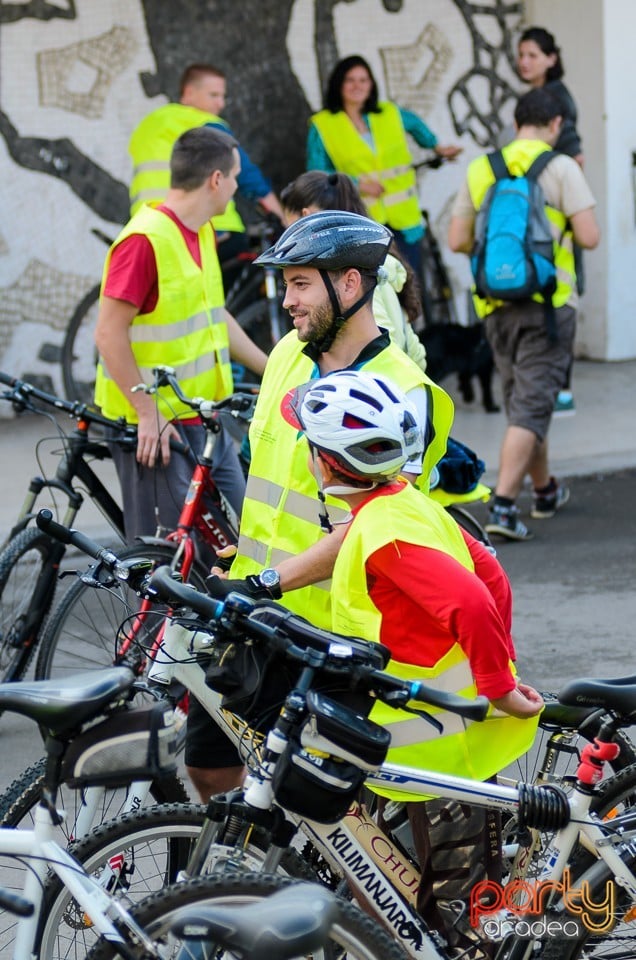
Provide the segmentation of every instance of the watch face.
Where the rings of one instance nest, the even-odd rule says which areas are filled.
[[[259,578],[262,584],[267,588],[277,587],[280,583],[280,575],[276,570],[269,568],[262,571]]]

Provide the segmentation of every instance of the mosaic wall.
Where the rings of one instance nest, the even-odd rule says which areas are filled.
[[[127,219],[129,163],[126,146],[131,130],[144,114],[177,95],[179,77],[187,62],[212,61],[227,73],[229,94],[225,115],[244,146],[279,188],[303,170],[307,117],[322,105],[320,92],[334,63],[343,55],[359,52],[371,62],[384,95],[422,115],[443,142],[462,142],[467,159],[495,141],[510,119],[518,88],[512,68],[514,42],[522,15],[522,2],[445,0],[182,0],[34,0],[18,3],[0,2],[0,155],[4,185],[0,227],[0,367],[61,392],[60,351],[69,320],[100,279],[105,243]],[[462,176],[464,163],[421,175],[421,195],[443,237],[450,202]],[[449,257],[458,288],[462,287],[464,263]]]

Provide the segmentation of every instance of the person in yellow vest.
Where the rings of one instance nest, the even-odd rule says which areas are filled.
[[[169,164],[172,148],[177,138],[189,128],[206,125],[235,136],[222,115],[226,99],[226,78],[224,72],[212,64],[195,63],[188,66],[181,76],[179,102],[161,106],[143,118],[132,132],[128,147],[133,169],[130,191],[131,215],[135,214],[143,203],[156,205],[165,199],[170,183]],[[239,193],[250,201],[257,202],[267,211],[282,220],[282,210],[270,182],[239,143],[240,170],[237,180]],[[222,265],[249,247],[244,224],[233,200],[230,200],[224,213],[214,216],[213,222],[217,235],[219,255]],[[226,289],[232,284],[233,274],[225,275]]]
[[[292,224],[258,262],[282,269],[286,287],[285,306],[295,326],[274,348],[269,357],[250,430],[251,462],[242,514],[238,552],[228,579],[209,583],[221,594],[235,588],[255,596],[280,598],[289,609],[306,616],[318,626],[331,626],[331,572],[348,523],[348,512],[330,496],[319,509],[315,481],[307,466],[307,443],[280,415],[280,402],[287,392],[300,384],[338,370],[356,368],[392,376],[416,404],[428,441],[425,454],[415,456],[405,470],[426,487],[431,470],[444,453],[453,418],[453,401],[376,324],[371,304],[379,272],[393,238],[389,230],[375,221],[348,211],[325,211],[306,216]],[[201,716],[200,735],[201,759],[211,755],[209,744],[219,737],[218,728]],[[208,788],[202,774],[199,789],[203,799]],[[215,770],[210,769],[211,783],[215,781]]]
[[[380,101],[377,83],[369,65],[362,56],[354,55],[338,61],[330,76],[324,100],[324,109],[311,116],[307,142],[307,170],[319,169],[328,172],[340,171],[352,177],[357,184],[370,216],[391,228],[401,249],[417,275],[421,280],[421,260],[419,246],[424,230],[413,160],[406,135],[412,137],[419,146],[432,149],[440,156],[453,160],[463,149],[455,145],[443,146],[424,122],[414,113],[386,100]]]
[[[487,531],[511,540],[527,540],[533,535],[520,517],[516,502],[527,474],[532,479],[533,497],[530,516],[539,519],[551,518],[569,499],[569,490],[552,476],[549,467],[547,437],[556,397],[565,384],[573,355],[576,314],[578,303],[573,243],[590,250],[597,246],[600,236],[594,212],[595,201],[579,164],[566,154],[557,154],[539,175],[538,182],[545,196],[547,217],[552,231],[557,283],[552,299],[556,315],[556,339],[549,337],[541,295],[525,301],[505,302],[473,296],[477,315],[482,318],[501,379],[507,426],[501,447],[498,476]],[[547,88],[536,88],[519,99],[515,111],[516,138],[501,151],[510,174],[521,177],[539,155],[552,149],[562,127],[558,101]],[[465,181],[455,199],[449,226],[448,243],[452,251],[470,253],[473,248],[476,216],[495,177],[486,154],[471,161]]]
[[[235,190],[240,161],[235,139],[203,126],[186,132],[175,143],[171,159],[171,185],[164,203],[155,208],[143,205],[114,241],[105,262],[95,338],[99,353],[95,398],[105,415],[139,425],[136,459],[112,445],[123,493],[127,537],[154,533],[158,523],[169,530],[175,526],[194,466],[191,457],[170,451],[170,438],[187,442],[195,453],[201,451],[205,434],[200,424],[193,421],[191,409],[181,404],[167,387],[157,397],[130,391],[137,383],[153,383],[153,367],[159,363],[173,367],[185,393],[220,400],[233,390],[230,355],[261,374],[267,358],[225,310],[221,275],[210,216],[222,212]],[[239,514],[245,489],[242,473],[231,438],[221,432],[215,453],[215,479]]]
[[[511,634],[511,591],[507,577],[494,555],[458,526],[442,507],[418,491],[399,474],[423,440],[414,405],[389,378],[361,371],[337,372],[295,390],[284,406],[290,425],[304,432],[321,492],[344,501],[353,517],[336,559],[332,581],[332,630],[386,644],[392,655],[386,671],[406,679],[422,681],[469,698],[482,694],[492,702],[491,715],[482,723],[461,721],[454,715],[430,710],[442,727],[441,733],[414,714],[377,704],[371,717],[391,730],[389,761],[481,780],[491,777],[528,750],[533,741],[543,701],[535,689],[519,682],[512,666],[515,655]],[[441,800],[407,804],[423,880],[418,896],[418,910],[457,947],[467,948],[476,935],[457,916],[455,900],[468,902],[473,884],[485,879],[497,880],[497,859],[490,863],[485,811]],[[383,797],[393,798],[389,789],[379,791]]]

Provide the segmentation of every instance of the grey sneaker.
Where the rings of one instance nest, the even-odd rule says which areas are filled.
[[[519,517],[519,509],[515,506],[507,507],[494,504],[490,510],[489,522],[485,526],[486,532],[490,534],[496,534],[511,540],[528,540],[533,538],[533,534],[525,525]]]
[[[533,505],[530,514],[534,519],[545,519],[552,518],[558,510],[568,502],[570,497],[570,492],[567,487],[554,481],[554,492],[551,493],[533,494]]]

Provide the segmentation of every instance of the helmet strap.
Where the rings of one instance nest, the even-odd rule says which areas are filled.
[[[332,533],[334,528],[328,512],[323,486],[322,472],[317,461],[317,451],[311,443],[310,448],[312,458],[313,470],[318,489],[319,511],[319,519],[321,530],[327,533]]]
[[[321,353],[327,352],[333,344],[340,330],[348,319],[370,300],[373,295],[377,281],[371,287],[361,298],[346,311],[342,310],[337,294],[327,270],[319,270],[328,293],[333,313],[332,323],[322,340],[315,344],[317,350]]]

